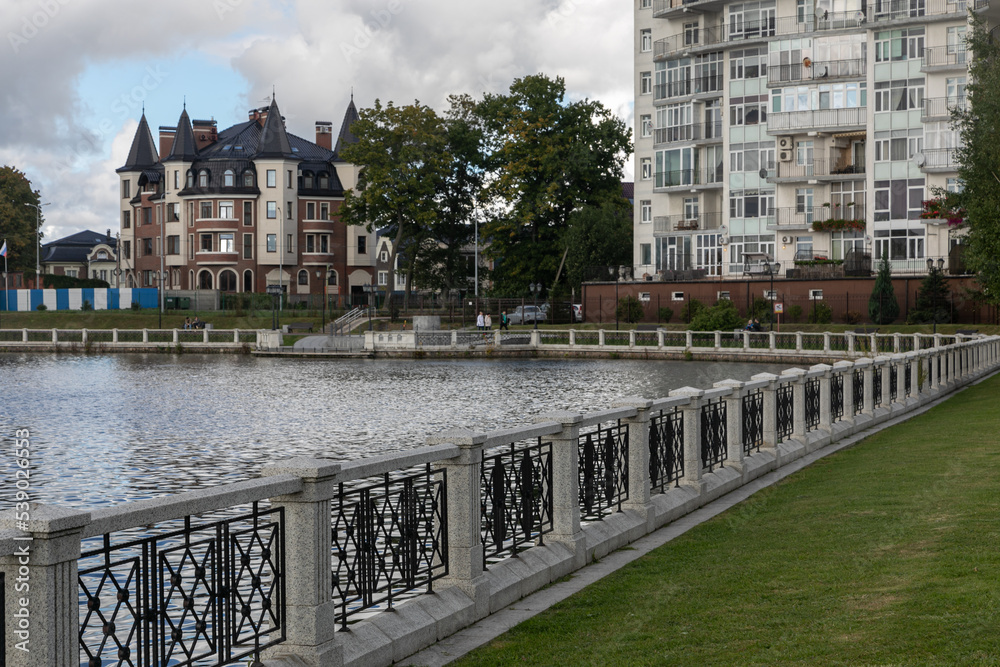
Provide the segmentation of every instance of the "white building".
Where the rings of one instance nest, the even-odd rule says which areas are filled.
[[[965,0],[761,0],[747,3],[723,0],[635,0],[635,275],[700,268],[706,275],[741,275],[744,253],[762,252],[788,269],[798,259],[843,259],[852,248],[864,248],[876,261],[887,253],[895,272],[926,272],[927,259],[946,258],[959,239],[944,223],[921,221],[922,201],[931,197],[932,187],[958,188],[954,151],[960,137],[950,126],[949,109],[965,104],[967,5]],[[986,0],[974,0],[976,10],[990,12]]]

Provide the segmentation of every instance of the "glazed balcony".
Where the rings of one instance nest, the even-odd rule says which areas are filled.
[[[682,52],[720,45],[750,42],[770,39],[777,35],[777,19],[770,18],[762,20],[695,28],[658,40],[654,44],[654,60],[660,60]]]
[[[851,108],[830,109],[769,113],[767,122],[769,134],[781,134],[793,131],[807,131],[812,130],[839,131],[860,130],[865,128],[867,119],[867,107],[855,107]]]
[[[721,121],[716,123],[702,123],[654,129],[654,144],[662,144],[678,142],[719,142],[723,140],[722,125]]]
[[[967,99],[964,95],[960,97],[952,97],[924,98],[924,102],[921,114],[921,122],[926,122],[950,120],[953,110],[958,111],[967,111]]]
[[[802,63],[796,63],[767,67],[768,86],[786,85],[791,83],[814,82],[822,82],[843,79],[858,79],[866,77],[866,59],[848,59],[829,61],[811,61],[808,67]]]
[[[713,75],[654,85],[654,101],[660,101],[675,98],[701,95],[716,96],[722,96],[724,79],[722,73]]]
[[[666,17],[672,14],[684,11],[707,11],[723,7],[727,0],[654,0],[653,11],[654,18]]]
[[[665,190],[673,188],[696,188],[700,189],[719,188],[723,187],[723,170],[721,165],[714,169],[687,169],[658,172],[654,173],[654,190]]]
[[[719,230],[722,225],[722,216],[717,211],[690,217],[683,215],[658,216],[654,217],[654,236],[661,236],[681,232],[704,231]]]

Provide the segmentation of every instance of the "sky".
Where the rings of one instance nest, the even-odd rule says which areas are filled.
[[[155,139],[158,126],[175,126],[185,103],[192,119],[217,119],[220,130],[246,120],[248,110],[268,104],[273,91],[291,133],[314,140],[316,121],[332,121],[337,132],[352,92],[358,108],[371,106],[375,99],[405,104],[418,100],[442,111],[449,94],[505,93],[514,78],[537,73],[565,78],[569,98],[598,100],[633,127],[633,15],[630,3],[620,0],[187,0],[140,4],[129,0],[0,0],[0,165],[14,166],[26,174],[45,203],[43,233],[50,241],[85,229],[118,231],[118,168],[124,163],[143,108]]]

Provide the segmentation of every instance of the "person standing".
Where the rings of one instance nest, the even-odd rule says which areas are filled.
[[[481,333],[484,329],[485,323],[484,315],[481,310],[478,314],[476,322],[477,324],[477,328]]]
[[[492,321],[491,316],[487,311],[484,318],[484,322],[485,330],[490,332],[492,329]]]
[[[509,319],[506,313],[506,311],[502,311],[500,318],[499,330],[509,330]]]

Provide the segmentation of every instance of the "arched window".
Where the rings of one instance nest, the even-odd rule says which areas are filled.
[[[308,272],[305,270],[300,270],[298,273],[298,285],[308,285]]]
[[[243,278],[243,292],[254,292],[253,273],[250,269],[244,271]]]
[[[331,286],[337,286],[337,271],[331,270],[328,276],[327,284]]]
[[[206,170],[201,170],[199,173],[199,187],[203,188],[208,187],[209,183],[209,172]]]
[[[254,183],[254,176],[252,171],[248,170],[243,173],[243,183],[244,187],[253,187]]]
[[[233,171],[227,169],[224,174],[224,187],[234,187],[234,181],[235,175]]]
[[[313,189],[313,184],[314,182],[313,177],[313,173],[310,171],[304,171],[303,174],[303,189]]]
[[[219,277],[219,290],[227,292],[235,292],[237,289],[237,277],[236,273],[230,270],[224,270]]]
[[[324,190],[329,189],[329,176],[327,172],[320,172],[318,179],[318,188]]]
[[[211,272],[207,271],[202,271],[199,276],[199,289],[212,289],[213,279]]]
[[[195,175],[192,169],[187,172],[187,187],[193,187],[194,185]]]

